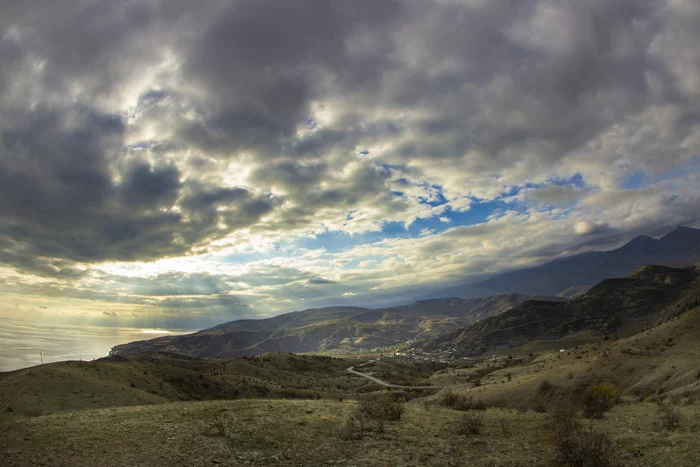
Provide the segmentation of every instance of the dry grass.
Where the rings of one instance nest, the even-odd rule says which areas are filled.
[[[200,360],[161,355],[134,357],[112,361],[106,360],[90,362],[61,362],[34,367],[27,378],[30,383],[11,403],[12,411],[0,414],[0,422],[67,411],[126,406],[161,404],[175,401],[253,398],[310,399],[347,397],[352,394],[373,391],[377,386],[360,377],[347,373],[348,361],[326,357],[269,354],[253,358],[239,358],[223,361]],[[0,382],[0,405],[16,391],[16,385],[22,378],[11,378],[16,372],[4,374]]]
[[[484,403],[489,406],[535,408],[537,395],[541,395],[540,384],[545,380],[563,394],[579,390],[601,381],[610,381],[623,390],[622,402],[642,401],[649,397],[668,396],[691,402],[700,397],[700,371],[697,366],[700,358],[700,309],[696,309],[652,329],[624,339],[597,342],[572,348],[563,353],[555,352],[542,354],[523,359],[519,356],[510,361],[504,356],[488,359],[476,360],[468,366],[452,368],[437,373],[431,380],[432,384],[454,385],[454,391]],[[473,377],[489,368],[498,368],[482,376],[479,388],[471,384]],[[547,406],[551,397],[547,393],[541,402],[543,409]]]
[[[301,466],[312,465],[399,466],[517,466],[550,464],[555,458],[554,446],[547,441],[551,437],[546,414],[495,409],[477,412],[484,424],[480,436],[465,437],[459,433],[460,419],[465,413],[437,407],[425,408],[418,404],[409,404],[400,421],[386,425],[383,433],[372,433],[360,440],[345,440],[337,436],[338,428],[355,408],[355,402],[272,400],[239,400],[233,401],[188,402],[150,406],[106,409],[50,415],[0,425],[0,448],[4,465],[34,465],[51,459],[50,464],[85,465],[267,465]],[[604,420],[589,422],[593,430],[610,433],[622,465],[695,466],[699,429],[700,405],[678,407],[686,421],[673,432],[660,431],[650,416],[656,409],[654,403],[615,407]],[[508,435],[501,429],[505,422],[509,428]]]

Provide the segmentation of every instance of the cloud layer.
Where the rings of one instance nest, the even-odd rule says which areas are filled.
[[[105,303],[122,302],[184,316],[253,316],[317,304],[400,301],[413,291],[547,260],[557,255],[616,245],[638,233],[659,234],[678,224],[698,225],[700,161],[700,6],[694,0],[506,1],[461,0],[348,2],[325,0],[204,2],[137,0],[110,2],[97,0],[78,4],[3,2],[0,43],[0,271],[6,291],[33,297],[69,297]]]

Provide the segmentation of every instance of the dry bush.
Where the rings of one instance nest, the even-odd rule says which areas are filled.
[[[368,397],[358,400],[358,410],[367,414],[370,418],[385,421],[396,421],[400,420],[405,410],[405,401],[392,398],[391,395],[384,393],[377,397]]]
[[[394,421],[400,420],[405,410],[405,402],[402,400],[394,399],[388,394],[382,394],[377,397],[366,397],[358,400],[355,410],[349,415],[341,429],[340,436],[346,439],[362,439],[367,433],[372,432],[380,433],[384,431],[384,423]]]
[[[437,405],[450,408],[461,411],[476,410],[485,410],[486,406],[483,401],[474,401],[472,397],[452,392],[449,387],[441,392],[437,400]]]
[[[349,415],[340,431],[340,436],[345,439],[362,439],[367,433],[372,432],[380,433],[384,431],[384,422],[381,420],[371,418],[367,413],[362,411],[358,408]]]
[[[621,392],[612,382],[603,382],[591,386],[585,391],[581,400],[583,411],[583,415],[587,418],[602,418],[604,413],[610,409],[619,402],[621,396]]]
[[[558,465],[565,465],[573,467],[605,467],[614,465],[615,457],[614,445],[607,434],[594,431],[590,428],[586,429],[582,427],[578,411],[569,404],[560,403],[555,405],[550,409],[549,419]]]
[[[548,411],[553,401],[559,390],[558,386],[551,383],[547,380],[542,380],[532,402],[532,408],[537,412],[543,413]]]
[[[466,435],[478,435],[481,433],[483,426],[483,422],[481,418],[477,416],[470,414],[464,414],[460,419],[458,432],[461,434]]]
[[[444,407],[453,407],[462,396],[454,393],[451,389],[447,388],[441,391],[437,400],[437,404]]]
[[[682,419],[681,415],[678,409],[662,401],[658,401],[658,416],[661,422],[662,427],[668,430],[672,430],[679,427]]]

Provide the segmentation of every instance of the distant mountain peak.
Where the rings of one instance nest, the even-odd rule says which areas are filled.
[[[654,243],[658,240],[656,240],[651,237],[644,235],[635,236],[632,240],[627,243],[627,245],[648,244]]]
[[[649,264],[657,264],[669,266],[686,266],[700,262],[700,230],[680,225],[659,240],[641,234],[617,249],[606,251],[593,251],[557,259],[534,267],[501,273],[482,281],[460,284],[433,292],[426,297],[453,296],[464,298],[517,292],[532,295],[560,295],[569,291],[584,290],[607,277],[623,277],[633,273],[639,267]]]
[[[685,226],[679,225],[673,230],[659,240],[678,239],[700,238],[700,229],[697,229]]]
[[[696,229],[687,226],[679,225],[678,226],[667,234],[665,235],[667,236],[680,233],[700,233],[700,229]]]

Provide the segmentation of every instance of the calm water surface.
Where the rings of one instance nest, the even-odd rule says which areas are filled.
[[[86,326],[76,325],[53,325],[3,318],[0,322],[0,371],[14,370],[40,364],[43,355],[43,363],[67,360],[91,360],[106,356],[114,345],[139,340],[149,339],[165,335],[187,333],[192,331],[119,327]]]

